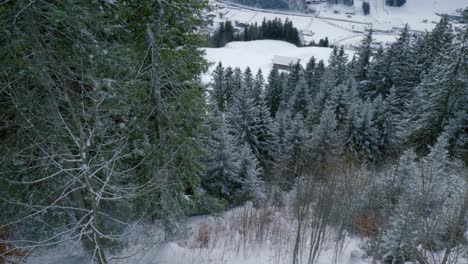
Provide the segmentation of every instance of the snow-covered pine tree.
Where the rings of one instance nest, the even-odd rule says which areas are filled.
[[[283,88],[282,99],[286,105],[288,104],[296,86],[299,81],[300,77],[304,74],[304,70],[299,61],[297,64],[295,64],[291,65],[291,69],[287,79],[286,90],[284,86]]]
[[[388,95],[389,91],[389,87],[391,87],[390,80],[389,72],[390,62],[387,58],[387,53],[385,53],[382,45],[374,56],[370,65],[369,66],[367,76],[367,80],[361,81],[359,88],[359,93],[361,97],[365,99],[369,98],[372,99],[381,94],[384,98]]]
[[[388,54],[386,58],[392,60],[388,70],[390,75],[391,83],[391,87],[387,87],[387,89],[395,86],[397,99],[401,102],[400,109],[404,110],[407,105],[412,99],[414,95],[414,89],[419,83],[421,70],[415,55],[415,51],[413,46],[414,40],[409,31],[409,26],[406,25],[395,42],[387,52]]]
[[[402,141],[401,137],[403,128],[401,122],[403,122],[394,108],[395,106],[392,101],[395,95],[393,88],[390,94],[385,101],[382,96],[383,95],[379,95],[373,100],[374,110],[374,114],[373,119],[374,125],[377,131],[378,140],[377,138],[379,151],[382,155],[382,157],[391,157],[396,154],[401,146]]]
[[[289,86],[289,73],[285,72],[281,72],[280,77],[281,75],[281,92],[282,90],[280,102],[277,113],[285,113],[288,111],[288,107],[289,101],[287,98],[290,98],[292,91]]]
[[[370,100],[366,100],[359,108],[359,104],[353,105],[350,110],[348,116],[348,122],[346,142],[346,149],[355,157],[359,159],[364,158],[370,161],[374,161],[378,159],[380,155],[378,147],[378,134],[373,122],[374,112],[373,104]]]
[[[309,105],[311,102],[310,96],[309,95],[309,91],[305,77],[301,75],[297,84],[290,98],[288,109],[292,119],[295,118],[296,114],[300,113],[304,118],[308,118]]]
[[[193,202],[193,189],[197,188],[199,179],[201,148],[198,138],[205,115],[203,90],[197,78],[207,66],[198,45],[203,39],[199,33],[205,22],[203,11],[207,6],[203,1],[174,0],[169,4],[164,1],[120,1],[37,1],[29,2],[15,1],[1,2],[0,31],[8,34],[0,46],[0,63],[12,67],[0,67],[0,101],[2,105],[0,127],[0,212],[0,227],[14,231],[15,242],[9,244],[29,254],[31,249],[47,248],[59,244],[72,246],[72,254],[82,254],[81,262],[105,264],[109,262],[108,254],[124,258],[118,251],[142,220],[161,219],[167,239],[174,234],[176,222]],[[1,244],[8,243],[2,235]],[[170,22],[177,19],[177,26]],[[11,82],[13,77],[21,81]]]
[[[320,89],[320,85],[322,81],[322,78],[325,72],[325,65],[323,60],[319,60],[316,66],[310,82],[310,88],[309,86],[310,92],[310,98],[313,99],[318,95]]]
[[[228,122],[230,132],[233,136],[237,146],[241,146],[245,143],[249,144],[254,154],[265,170],[268,166],[266,165],[273,160],[273,154],[276,147],[276,138],[274,132],[274,123],[267,108],[265,99],[263,93],[261,95],[260,102],[256,103],[253,97],[251,99],[251,90],[247,90],[247,86],[244,85],[236,94],[233,102],[227,112],[227,124]]]
[[[342,145],[339,137],[337,133],[337,125],[335,109],[332,105],[328,105],[321,115],[319,123],[312,131],[311,137],[308,144],[310,145],[311,157],[315,164],[316,164],[317,168],[321,168],[318,173],[321,175],[326,173],[327,168],[332,162],[337,160],[340,153]]]
[[[466,151],[468,148],[468,135],[466,132],[468,128],[468,110],[464,110],[466,111],[461,111],[457,113],[455,117],[450,120],[444,130],[447,134],[449,138],[449,143],[448,148],[451,155],[463,161],[468,166],[468,152]]]
[[[395,209],[390,212],[389,223],[387,228],[383,233],[382,238],[383,256],[385,263],[394,263],[400,261],[405,262],[413,259],[415,248],[418,240],[420,227],[417,220],[415,199],[414,198],[420,190],[418,185],[420,173],[420,167],[416,160],[417,156],[413,151],[406,151],[400,158],[398,165],[395,165],[394,174],[389,176],[386,196],[387,198],[386,205],[390,211],[390,206],[394,206]]]
[[[319,89],[320,89],[318,93],[309,105],[310,109],[309,110],[309,116],[307,120],[308,125],[312,126],[318,123],[321,115],[324,110],[331,99],[333,93],[336,88],[337,78],[334,70],[328,68],[325,72],[322,78]]]
[[[277,67],[273,67],[268,77],[268,83],[266,84],[265,91],[265,96],[266,102],[270,112],[271,117],[275,117],[281,102],[282,96],[282,75],[284,79],[284,74],[280,74],[278,69]]]
[[[468,105],[468,53],[466,45],[468,30],[464,32],[460,33],[454,41],[446,46],[443,53],[423,80],[421,84],[416,88],[416,95],[408,112],[409,134],[409,141],[417,147],[418,151],[423,151],[436,142],[437,138],[451,119],[458,113],[466,110],[466,105]]]
[[[317,65],[315,57],[312,56],[308,62],[304,71],[304,76],[306,80],[307,85],[309,88],[310,89],[314,80],[314,74],[316,69],[316,65]]]
[[[432,64],[437,61],[442,52],[448,44],[452,42],[454,36],[451,31],[448,19],[444,15],[432,31],[421,36],[419,36],[415,44],[416,53],[415,57],[417,60],[422,73],[420,74],[427,74],[430,69],[432,68]]]
[[[240,68],[236,67],[234,70],[233,80],[232,87],[232,100],[234,100],[234,96],[235,98],[237,92],[241,89],[243,82],[243,76],[242,71]]]
[[[389,6],[401,7],[402,6],[406,3],[406,0],[385,0],[385,4]]]
[[[242,83],[243,88],[241,89],[246,89],[246,90],[250,95],[248,96],[251,96],[253,88],[254,80],[252,72],[250,68],[251,67],[247,67],[244,72],[243,74]]]
[[[451,256],[459,254],[456,248],[461,246],[466,248],[466,237],[462,236],[466,229],[466,216],[468,213],[468,178],[466,174],[466,168],[457,161],[450,158],[448,149],[449,145],[449,134],[444,132],[439,137],[435,145],[430,149],[430,153],[422,161],[427,173],[422,175],[425,184],[422,185],[422,189],[425,196],[422,213],[420,217],[422,223],[432,223],[423,230],[426,236],[421,239],[426,244],[430,244],[439,249],[444,249],[444,253],[441,263],[445,264],[448,263]]]
[[[387,187],[390,191],[388,198],[388,203],[394,204],[395,208],[392,213],[390,224],[383,234],[383,245],[386,261],[410,261],[416,259],[421,259],[420,245],[424,248],[431,248],[431,250],[438,250],[445,249],[445,259],[456,245],[464,243],[463,239],[460,234],[462,223],[460,215],[466,214],[468,207],[468,193],[466,189],[468,182],[462,172],[462,167],[450,159],[447,149],[448,141],[448,134],[442,134],[435,145],[427,156],[416,162],[416,154],[412,151],[408,151],[403,154],[393,176],[392,185]]]
[[[304,123],[304,119],[299,112],[293,120],[289,119],[289,126],[286,131],[285,144],[285,151],[282,164],[283,164],[281,173],[282,175],[281,179],[282,183],[291,185],[297,177],[301,176],[303,172],[307,171],[307,166],[310,165],[308,156],[310,153],[308,150],[308,143],[310,139],[310,133],[308,133]]]
[[[225,81],[224,87],[225,101],[225,105],[226,109],[229,107],[232,102],[235,90],[234,85],[235,84],[234,77],[234,72],[231,67],[227,67],[224,72],[225,72],[224,77],[224,83]]]
[[[348,71],[347,66],[348,60],[348,56],[345,52],[345,50],[343,46],[339,47],[335,46],[330,56],[329,61],[328,70],[333,72],[335,76],[335,78],[336,84],[340,84],[344,82],[348,77]]]
[[[230,134],[224,119],[224,114],[220,113],[214,110],[211,118],[217,127],[213,132],[207,143],[207,158],[204,163],[205,167],[204,177],[202,179],[202,183],[208,192],[218,197],[221,197],[229,201],[232,201],[232,196],[237,189],[240,188],[241,182],[241,178],[239,178],[239,158],[238,154],[239,148],[234,144],[234,140]]]
[[[371,28],[364,38],[361,42],[361,43],[357,49],[357,53],[356,55],[357,57],[355,65],[355,70],[354,75],[357,81],[359,82],[367,80],[368,76],[368,70],[370,62],[370,59],[372,55],[372,49],[371,45],[373,40],[373,32],[372,28]]]
[[[362,6],[364,15],[369,15],[370,13],[370,6],[369,2],[365,1],[363,1],[363,5]]]
[[[246,88],[247,87],[242,87],[240,90],[236,91],[233,102],[232,103],[226,114],[226,120],[229,127],[230,134],[234,137],[235,143],[239,147],[247,142],[252,148],[255,154],[258,155],[258,150],[256,146],[258,142],[254,133],[254,129],[257,123],[256,117],[257,119],[258,114],[256,113],[257,109],[255,104],[254,99],[249,97],[249,93]]]
[[[220,111],[224,111],[226,107],[226,87],[225,76],[224,67],[223,67],[221,62],[219,62],[219,63],[215,69],[212,74],[213,83],[212,88],[213,89],[211,93],[212,100],[216,102],[217,106],[217,107]]]
[[[260,163],[263,169],[263,173],[267,173],[270,174],[270,170],[272,167],[275,157],[278,152],[278,139],[276,133],[276,123],[270,115],[264,93],[263,91],[260,96],[260,101],[256,103],[256,120],[257,122],[254,130],[258,143],[258,147],[259,155],[257,159]],[[268,180],[268,175],[263,175],[265,180]]]
[[[333,91],[329,101],[328,105],[334,108],[335,110],[337,125],[338,129],[341,130],[345,129],[346,125],[347,116],[351,107],[356,101],[358,99],[358,95],[356,89],[356,83],[353,78],[349,79],[347,84],[342,84],[337,86]]]
[[[258,105],[260,103],[264,88],[265,82],[261,69],[259,69],[253,81],[251,96]]]
[[[241,180],[241,186],[238,192],[241,201],[251,201],[257,204],[261,202],[265,199],[264,185],[263,181],[259,178],[261,173],[260,165],[256,158],[253,154],[251,149],[249,145],[245,143],[242,147],[240,151],[239,162],[239,177]]]

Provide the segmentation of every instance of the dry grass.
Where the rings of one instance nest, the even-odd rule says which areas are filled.
[[[366,213],[359,216],[353,218],[352,227],[357,231],[363,236],[366,237],[370,237],[376,235],[383,223],[382,219],[379,217],[374,213]]]
[[[7,230],[5,229],[0,229],[0,264],[9,263],[19,263],[21,262],[17,259],[25,259],[26,254],[23,252],[14,248],[10,243],[3,241],[8,241],[9,235]]]

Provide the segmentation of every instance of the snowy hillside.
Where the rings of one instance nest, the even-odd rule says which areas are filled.
[[[285,56],[293,58],[298,58],[301,60],[301,64],[305,66],[309,59],[313,56],[318,60],[323,60],[326,64],[332,50],[331,48],[313,47],[297,47],[294,45],[283,41],[267,40],[257,40],[259,41],[241,42],[234,42],[228,43],[224,48],[205,48],[206,54],[205,58],[213,64],[210,68],[210,72],[203,76],[203,80],[205,83],[211,81],[211,77],[210,73],[220,60],[224,66],[238,67],[244,69],[249,66],[254,73],[260,69],[266,74],[271,70],[274,56]],[[347,51],[348,56],[351,57],[355,53],[352,51]]]
[[[267,10],[233,4],[229,2],[217,1],[211,3],[218,8],[214,13],[218,16],[214,19],[214,23],[227,20],[236,21],[245,24],[260,23],[265,19],[270,20],[276,17],[280,18],[284,21],[287,18],[293,22],[295,27],[302,31],[304,41],[309,42],[313,40],[317,42],[322,38],[328,37],[332,44],[342,44],[347,45],[356,44],[360,40],[359,36],[363,36],[365,29],[372,27],[376,32],[375,41],[385,41],[395,38],[401,28],[407,23],[413,31],[424,31],[433,29],[436,22],[440,20],[440,16],[436,14],[454,14],[459,10],[468,7],[468,1],[462,0],[408,0],[403,7],[390,7],[385,5],[385,0],[369,0],[370,8],[370,15],[365,16],[362,9],[363,0],[354,0],[354,6],[332,5],[327,3],[313,4],[308,7],[316,13],[308,14],[286,11]]]
[[[440,20],[440,16],[436,14],[456,14],[457,10],[468,7],[468,1],[462,0],[408,0],[406,4],[401,7],[391,7],[385,5],[385,0],[355,0],[354,7],[349,7],[341,5],[335,6],[330,6],[327,4],[319,4],[316,8],[320,16],[334,18],[349,20],[356,20],[364,22],[372,23],[375,28],[388,27],[401,27],[408,23],[412,29],[420,31],[431,30],[436,22]],[[370,12],[369,16],[364,16],[362,9],[362,1],[368,1],[370,5]],[[335,11],[340,12],[337,15]]]

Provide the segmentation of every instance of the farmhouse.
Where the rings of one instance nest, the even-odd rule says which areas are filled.
[[[319,4],[323,2],[325,2],[328,0],[306,0],[305,3],[306,5],[315,4]]]
[[[283,56],[274,56],[273,61],[273,66],[279,68],[277,69],[286,70],[290,70],[290,66],[295,64],[299,63],[300,59]]]
[[[214,20],[212,19],[216,18],[217,15],[213,13],[208,13],[206,16],[207,19],[210,20]]]

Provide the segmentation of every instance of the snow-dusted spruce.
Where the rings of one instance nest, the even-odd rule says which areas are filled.
[[[2,40],[0,62],[12,66],[0,69],[1,132],[0,145],[0,228],[5,234],[0,242],[9,250],[0,252],[0,263],[7,256],[27,256],[38,248],[69,244],[74,254],[83,254],[83,262],[108,263],[132,234],[132,227],[151,218],[161,220],[165,225],[168,240],[174,233],[175,221],[193,200],[183,198],[197,183],[201,147],[196,139],[202,125],[204,97],[196,78],[206,65],[196,45],[202,38],[192,31],[204,25],[202,12],[207,3],[200,1],[174,0],[170,5],[165,1],[141,1],[137,3],[123,0],[93,2],[9,1],[0,4],[0,29],[9,35]],[[176,27],[171,23],[176,17],[178,22]]]
[[[353,61],[349,62],[342,47],[334,47],[327,66],[311,57],[305,69],[299,64],[291,65],[289,71],[281,71],[275,67],[270,71],[264,90],[265,104],[273,121],[278,146],[274,155],[275,164],[259,162],[261,169],[275,175],[263,175],[267,186],[277,184],[294,196],[289,206],[293,206],[296,232],[291,255],[293,263],[305,258],[310,262],[317,259],[330,226],[337,228],[337,257],[347,232],[363,232],[370,237],[369,246],[373,260],[411,260],[424,261],[442,250],[441,261],[448,262],[466,243],[456,234],[463,230],[459,216],[466,212],[464,193],[456,190],[455,186],[466,186],[467,180],[454,159],[461,157],[466,164],[466,156],[462,154],[467,142],[464,130],[467,113],[462,106],[467,105],[467,86],[466,30],[450,33],[446,19],[442,19],[433,32],[421,35],[410,34],[408,26],[403,29],[398,40],[387,49],[379,48],[376,54],[371,48],[372,31],[365,37]],[[239,141],[239,147],[247,141],[255,154],[263,147],[255,141],[259,116],[259,100],[260,74],[254,80],[248,68],[231,108],[227,113],[232,133]],[[311,237],[302,236],[310,212],[315,212],[307,226],[311,228]],[[428,168],[440,163],[446,164],[444,169],[429,172]],[[456,221],[446,221],[446,214],[457,215]],[[441,49],[434,43],[445,43]],[[440,137],[438,143],[434,147],[435,139]],[[359,201],[360,205],[354,205],[352,201]],[[427,208],[438,203],[439,207]],[[301,247],[305,242],[310,248]],[[434,190],[439,185],[442,190]],[[262,155],[255,155],[260,160]]]
[[[200,228],[196,241],[209,246],[209,253],[230,249],[215,232],[232,232],[232,241],[239,241],[235,255],[245,257],[254,249],[279,247],[283,255],[278,261],[297,263],[318,263],[324,250],[333,248],[333,262],[340,263],[348,237],[367,237],[363,257],[374,263],[453,263],[466,257],[467,240],[468,182],[467,167],[468,74],[467,27],[452,28],[444,17],[431,33],[415,34],[405,27],[396,41],[389,48],[372,49],[372,31],[367,35],[350,62],[343,47],[334,47],[327,65],[311,57],[304,69],[299,62],[282,71],[274,67],[266,78],[250,69],[224,68],[221,61],[216,68],[206,97],[198,76],[207,68],[198,45],[203,38],[196,32],[202,32],[204,1],[119,1],[94,2],[61,3],[46,1],[10,1],[0,4],[0,31],[5,34],[0,52],[0,81],[0,262],[15,256],[25,256],[39,248],[70,245],[71,254],[82,254],[85,261],[107,263],[119,257],[131,257],[139,252],[128,239],[147,223],[162,223],[160,242],[178,238],[183,214],[211,212],[253,201],[256,206],[241,208],[240,220],[231,226],[225,221],[213,221],[218,227],[210,230]],[[217,42],[224,43],[232,38],[225,31]],[[244,37],[256,35],[254,26],[246,29]],[[178,247],[193,251],[191,244],[178,243]],[[293,27],[288,21],[282,27]]]
[[[205,187],[209,192],[217,197],[221,197],[229,201],[233,199],[236,191],[241,185],[242,179],[239,175],[239,148],[235,145],[233,137],[229,133],[223,114],[218,112],[214,108],[212,118],[217,127],[213,132],[207,143],[208,156],[205,162],[205,175],[203,178],[203,183]]]

